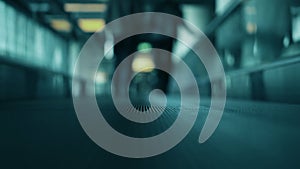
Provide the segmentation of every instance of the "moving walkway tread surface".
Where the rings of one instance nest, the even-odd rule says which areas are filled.
[[[203,144],[198,144],[198,138],[209,108],[206,104],[201,105],[196,123],[186,138],[178,145],[166,153],[153,157],[142,159],[133,159],[117,156],[103,150],[90,140],[81,127],[75,113],[71,100],[46,100],[42,101],[20,101],[0,103],[1,121],[1,164],[3,168],[81,168],[187,168],[202,168],[206,169],[231,168],[299,168],[300,144],[300,106],[283,104],[241,101],[235,100],[227,101],[226,108],[220,124],[213,136]],[[177,116],[176,111],[177,105],[173,105],[172,111],[166,111],[158,122],[152,126],[137,127],[133,124],[128,124],[124,119],[119,121],[120,117],[109,115],[105,116],[109,122],[114,123],[117,130],[126,134],[144,137],[157,134],[168,127]],[[111,104],[104,105],[105,110],[114,110]]]

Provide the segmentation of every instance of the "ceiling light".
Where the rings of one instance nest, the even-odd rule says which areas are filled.
[[[105,24],[105,20],[103,19],[79,19],[78,21],[78,25],[82,31],[86,32],[91,33],[95,32],[100,31],[104,28]]]
[[[69,21],[68,21],[64,19],[52,19],[50,22],[52,28],[53,28],[58,31],[63,32],[69,32],[71,31],[72,27]]]
[[[92,3],[66,3],[64,6],[65,11],[68,12],[105,12],[107,8],[107,5],[106,4]]]

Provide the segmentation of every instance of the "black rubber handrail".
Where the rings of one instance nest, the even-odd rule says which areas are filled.
[[[291,58],[282,59],[275,61],[271,63],[266,63],[258,66],[246,68],[241,69],[237,70],[230,71],[226,73],[226,75],[231,76],[239,76],[247,74],[249,74],[266,71],[267,70],[274,69],[278,68],[295,64],[300,63],[300,54],[296,54],[298,55],[290,56],[289,57]]]

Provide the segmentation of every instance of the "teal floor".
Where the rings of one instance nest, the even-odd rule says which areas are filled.
[[[90,140],[81,127],[76,117],[71,100],[47,100],[43,101],[24,101],[6,102],[0,104],[0,129],[1,133],[0,142],[0,168],[7,169],[88,169],[108,169],[112,168],[137,169],[149,168],[154,169],[160,168],[165,169],[236,169],[281,169],[286,168],[293,169],[300,168],[300,106],[268,103],[233,101],[227,101],[226,109],[221,122],[213,136],[204,144],[198,144],[198,138],[206,116],[208,107],[202,106],[196,123],[187,137],[178,145],[166,153],[153,157],[142,159],[133,159],[117,156],[103,150]],[[144,137],[143,133],[155,135],[169,125],[176,119],[177,113],[167,112],[152,128],[148,126],[139,128],[123,119],[114,115],[106,115],[107,120],[113,123],[118,130],[126,134],[136,134]],[[104,103],[104,110],[114,110],[111,104]],[[145,131],[148,127],[150,131]]]

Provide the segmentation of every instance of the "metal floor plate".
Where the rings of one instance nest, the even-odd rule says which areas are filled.
[[[196,123],[186,138],[178,145],[166,153],[153,157],[142,159],[133,159],[117,156],[105,151],[92,142],[82,129],[75,114],[71,100],[49,100],[45,101],[28,101],[0,103],[1,125],[1,164],[5,168],[52,168],[92,169],[107,168],[166,168],[225,169],[242,169],[291,168],[300,168],[300,106],[269,103],[237,101],[227,101],[226,108],[222,120],[213,136],[203,144],[198,144],[198,138],[209,108],[209,101],[203,100]],[[132,136],[147,137],[160,133],[169,127],[177,117],[178,105],[174,105],[167,108],[166,112],[156,121],[148,125],[131,123],[119,115],[110,112],[105,115],[106,119],[119,131]],[[107,104],[105,110],[113,109],[112,105]]]

